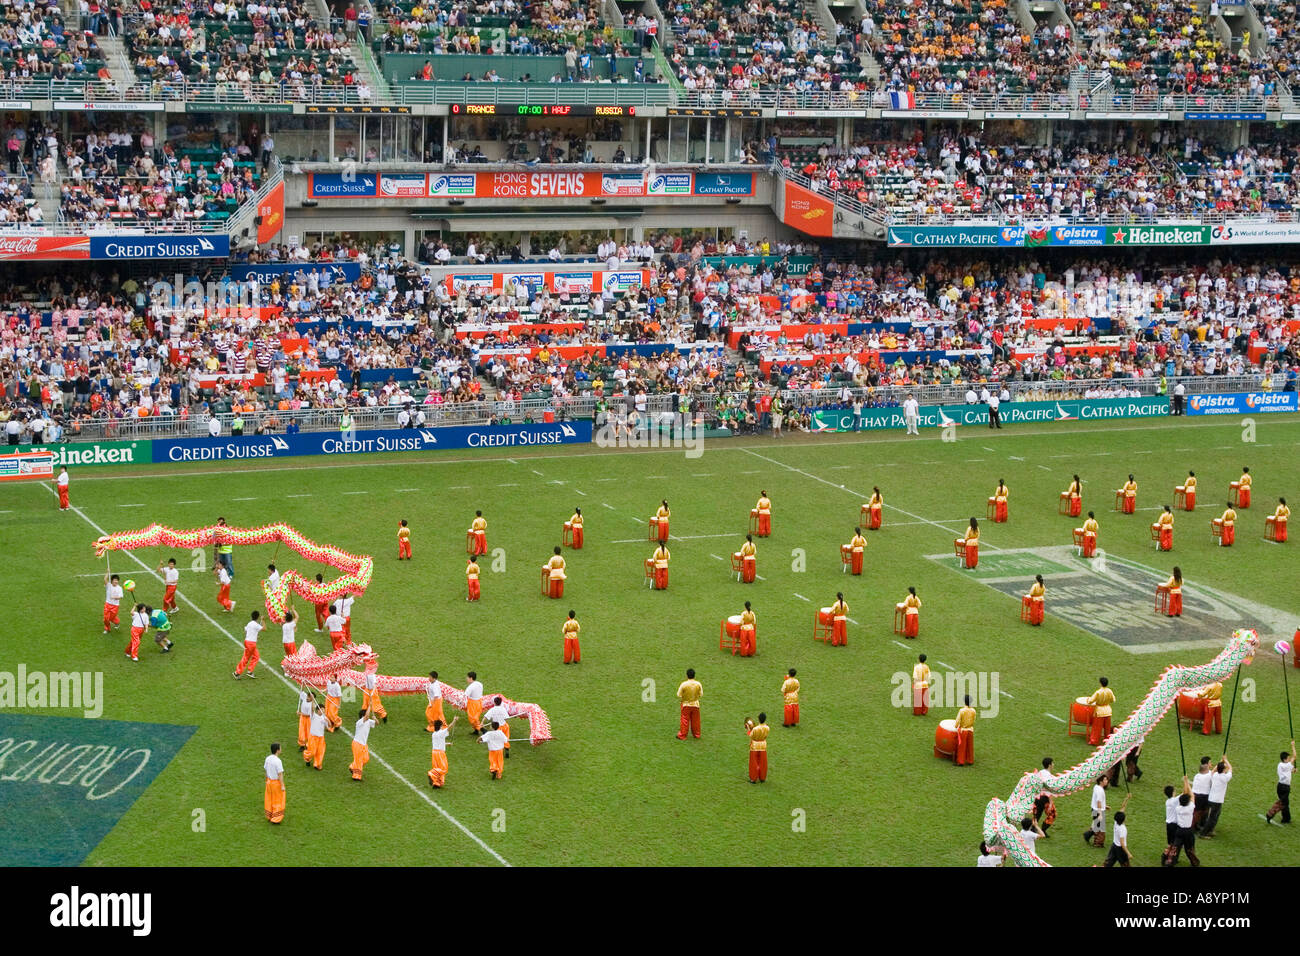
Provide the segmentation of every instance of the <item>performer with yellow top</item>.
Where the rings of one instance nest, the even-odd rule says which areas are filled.
[[[579,636],[581,628],[574,610],[570,610],[567,618],[562,627],[564,658],[564,664],[575,663],[580,663],[581,659]]]
[[[687,669],[686,677],[677,690],[677,695],[680,705],[680,728],[677,736],[678,740],[685,740],[689,729],[697,740],[701,737],[700,722],[700,704],[702,696],[702,685],[695,677],[695,669]]]
[[[1009,490],[1006,485],[1004,479],[1000,479],[992,497],[993,509],[993,522],[998,523],[1005,523],[1008,519],[1008,506]]]
[[[1152,526],[1152,536],[1157,542],[1158,551],[1172,551],[1172,539],[1174,523],[1174,517],[1171,507],[1166,505],[1158,519]]]
[[[1175,566],[1169,579],[1162,587],[1168,594],[1166,612],[1167,616],[1174,617],[1181,616],[1183,603],[1182,596],[1182,589],[1183,581],[1180,566]]]
[[[842,592],[837,592],[836,600],[831,607],[832,623],[832,637],[830,642],[832,646],[847,646],[847,626],[848,606],[844,599]]]
[[[790,668],[781,686],[784,707],[783,714],[783,727],[793,727],[799,724],[799,699],[800,683],[796,676],[797,672],[795,668]]]
[[[770,729],[766,722],[766,713],[759,713],[757,723],[747,718],[744,725],[749,739],[749,779],[751,783],[766,782],[768,765],[767,756],[767,739],[770,733]]]
[[[1229,483],[1237,507],[1243,509],[1249,509],[1251,501],[1251,492],[1252,478],[1247,467],[1243,467],[1243,473],[1238,481]]]
[[[1235,523],[1237,515],[1230,502],[1226,504],[1225,510],[1219,518],[1212,520],[1212,529],[1221,546],[1227,547],[1232,545],[1235,541]]]
[[[1045,583],[1042,574],[1037,574],[1029,592],[1021,601],[1026,611],[1026,619],[1032,626],[1040,626],[1043,622],[1045,614]]]
[[[406,519],[401,519],[399,523],[399,529],[397,535],[398,540],[399,560],[410,560],[412,555],[411,550],[411,532]]]
[[[931,670],[926,662],[928,657],[924,654],[919,654],[917,663],[913,667],[912,681],[913,701],[913,716],[923,716],[928,714],[929,696],[928,692],[931,680]]]
[[[903,635],[908,638],[916,638],[919,634],[919,611],[922,605],[914,586],[909,586],[908,592],[901,605],[904,615]]]
[[[1210,735],[1212,723],[1214,726],[1214,733],[1222,734],[1222,692],[1223,688],[1221,682],[1215,681],[1205,686],[1198,692],[1197,697],[1205,701],[1205,712],[1202,727],[1202,735]]]
[[[873,491],[868,503],[861,510],[867,513],[867,525],[870,530],[879,530],[882,525],[883,499],[879,486],[873,486]]]
[[[973,569],[977,567],[978,563],[979,539],[980,533],[977,519],[972,516],[964,536],[954,540],[955,553],[962,562],[961,566],[967,569]]]
[[[553,599],[563,598],[566,563],[562,555],[562,549],[556,545],[553,555],[543,567],[543,571],[548,573],[548,596]]]
[[[1084,558],[1093,558],[1096,554],[1096,548],[1099,525],[1095,518],[1095,513],[1090,510],[1081,528],[1075,529],[1076,542],[1080,548],[1080,555]]]
[[[1184,483],[1175,487],[1176,505],[1181,498],[1182,508],[1190,513],[1195,507],[1197,480],[1194,471],[1189,471]]]
[[[736,554],[739,564],[740,580],[744,583],[753,583],[756,578],[756,547],[753,542],[753,535],[747,535],[746,540]]]
[[[1099,678],[1099,688],[1087,699],[1087,703],[1094,708],[1087,739],[1090,746],[1099,746],[1111,733],[1112,705],[1116,699],[1114,693],[1109,689],[1107,677],[1103,676]]]
[[[472,522],[468,533],[469,543],[469,555],[476,556],[487,553],[486,538],[487,521],[483,518],[481,510],[476,510],[475,517]]]
[[[668,586],[668,572],[671,555],[665,545],[661,542],[656,549],[651,559],[654,571],[654,587],[658,590],[665,590]]]
[[[663,499],[651,520],[651,540],[657,540],[661,545],[666,543],[669,538],[669,527],[670,511],[667,499]]]
[[[1073,474],[1071,482],[1066,491],[1061,494],[1061,499],[1067,503],[1067,512],[1070,517],[1078,517],[1082,514],[1081,491],[1081,480],[1079,474]]]
[[[861,528],[857,527],[849,545],[850,555],[850,573],[856,576],[863,573],[864,554],[867,542],[861,533]]]
[[[1273,515],[1266,517],[1266,529],[1265,538],[1280,543],[1287,542],[1287,528],[1290,512],[1285,498],[1278,498],[1279,503]]]
[[[583,546],[583,517],[580,508],[575,508],[575,512],[564,525],[564,536],[575,550],[580,550]]]
[[[746,601],[742,612],[740,626],[738,631],[739,649],[739,656],[753,656],[756,652],[756,616],[751,607],[751,602]]]
[[[480,600],[480,567],[475,558],[471,555],[468,559],[465,571],[467,582],[467,601],[474,602]]]
[[[1130,474],[1126,483],[1116,493],[1122,495],[1121,512],[1124,514],[1134,514],[1136,510],[1137,485],[1134,475]]]
[[[756,528],[758,537],[766,537],[771,535],[771,514],[772,504],[765,491],[761,491],[755,508],[756,518]]]
[[[954,756],[955,764],[959,766],[973,764],[973,732],[977,713],[971,705],[971,697],[968,693],[964,698],[964,706],[959,709],[955,721],[957,732],[956,750]]]

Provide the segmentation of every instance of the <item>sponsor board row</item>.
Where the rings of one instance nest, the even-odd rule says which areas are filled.
[[[583,271],[508,273],[455,273],[447,275],[444,281],[449,292],[453,294],[476,287],[482,290],[502,291],[524,287],[545,288],[557,294],[575,294],[588,295],[596,291],[623,292],[635,285],[648,286],[655,281],[656,273],[652,270],[631,270],[625,271],[588,270]]]
[[[1009,425],[1081,420],[1086,421],[1159,416],[1169,414],[1170,405],[1168,397],[1142,397],[1131,399],[1066,400],[1042,402],[1005,403],[998,409],[1002,423]],[[990,413],[986,404],[969,405],[925,406],[920,409],[918,423],[920,427],[988,426]],[[890,408],[864,408],[858,427],[862,429],[905,428],[902,407]],[[851,431],[854,427],[854,417],[851,409],[817,410],[813,416],[813,431]]]
[[[751,196],[754,192],[754,174],[704,173],[665,173],[646,176],[640,173],[568,172],[537,172],[519,171],[410,174],[364,173],[315,173],[310,176],[309,193],[313,199],[339,198],[529,199],[613,198],[657,196]]]
[[[1133,246],[1244,245],[1300,242],[1300,222],[1243,221],[1215,225],[1188,223],[1138,224],[1114,226],[1095,224],[1070,224],[1040,225],[1028,224],[952,226],[891,226],[888,231],[888,245],[900,247],[964,247]]]
[[[0,237],[0,260],[126,260],[228,258],[231,250],[229,236],[224,233],[197,235],[134,235],[123,233],[111,235],[79,236],[44,236],[24,235]]]

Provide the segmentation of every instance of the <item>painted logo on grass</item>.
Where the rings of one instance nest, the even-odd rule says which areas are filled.
[[[78,865],[107,834],[193,734],[197,727],[0,713],[0,803],[10,821],[21,821],[21,826],[10,827],[0,845],[0,866]]]
[[[1156,588],[1168,581],[1168,572],[1107,553],[1104,560],[1078,558],[1068,545],[981,553],[977,570],[960,571],[1009,596],[1005,611],[1013,621],[1017,605],[1032,583],[1036,573],[1045,575],[1047,616],[1061,619],[1133,653],[1155,653],[1197,646],[1221,647],[1234,628],[1255,628],[1262,636],[1290,636],[1300,622],[1296,616],[1188,578],[1183,585],[1184,612],[1173,619],[1155,610]],[[926,556],[957,570],[953,554]]]

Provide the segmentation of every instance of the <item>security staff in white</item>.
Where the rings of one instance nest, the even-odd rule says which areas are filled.
[[[905,434],[910,435],[919,435],[919,404],[910,391],[903,404],[903,412],[906,428]]]
[[[999,410],[1001,402],[1000,398],[997,394],[989,393],[988,397],[986,401],[989,411],[989,428],[994,428],[1001,429],[1000,414]]]

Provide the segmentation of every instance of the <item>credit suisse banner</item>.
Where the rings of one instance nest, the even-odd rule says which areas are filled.
[[[675,173],[652,176],[648,183],[642,173],[594,172],[545,172],[511,171],[414,174],[371,174],[315,173],[310,176],[309,193],[313,199],[384,198],[481,199],[535,200],[542,199],[585,199],[681,195],[734,197],[754,195],[754,174],[710,173]]]
[[[484,291],[491,290],[499,292],[517,286],[529,286],[544,287],[557,294],[590,294],[596,291],[622,292],[634,285],[649,286],[655,279],[656,273],[651,270],[612,271],[606,270],[588,270],[584,271],[555,271],[528,273],[453,273],[446,276],[444,281],[449,292],[455,294],[477,286]]]
[[[1300,397],[1294,392],[1253,392],[1192,395],[1187,398],[1187,410],[1190,415],[1228,415],[1283,412],[1295,412],[1300,410]]]
[[[444,449],[493,448],[509,449],[566,444],[591,443],[593,432],[592,421],[492,426],[459,426],[419,429],[365,430],[344,433],[337,431],[246,437],[178,439],[155,439],[152,443],[153,463],[263,459],[324,455],[351,455],[387,452],[429,452]]]
[[[834,206],[832,201],[816,194],[795,183],[787,180],[785,186],[782,222],[807,234],[822,237],[832,237]]]
[[[1002,421],[1007,424],[1025,424],[1081,420],[1085,421],[1160,416],[1169,414],[1169,398],[1152,396],[1129,399],[1093,399],[1038,402],[1002,403],[999,410]],[[964,405],[928,406],[920,408],[918,424],[922,427],[937,427],[973,425],[987,426],[989,421],[988,407],[982,404]],[[902,407],[891,408],[864,408],[861,429],[905,428]],[[851,410],[820,410],[813,413],[813,431],[850,431],[853,427],[853,416]]]

